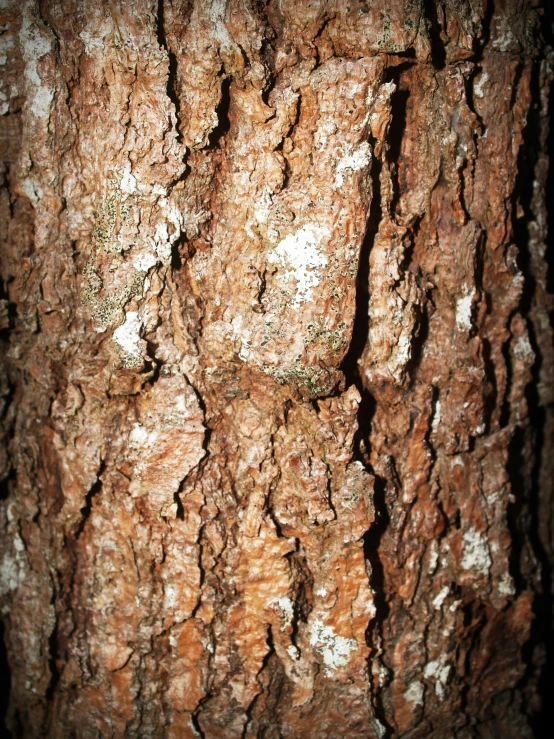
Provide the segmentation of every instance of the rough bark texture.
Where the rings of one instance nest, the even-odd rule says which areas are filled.
[[[249,737],[530,737],[544,677],[551,599],[554,360],[545,256],[548,108],[553,59],[541,36],[542,9],[531,0],[370,0],[89,0],[2,0],[0,14],[2,208],[2,378],[5,498],[0,507],[2,613],[12,680],[7,724],[17,737]]]

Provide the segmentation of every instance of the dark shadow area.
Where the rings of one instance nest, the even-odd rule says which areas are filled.
[[[427,300],[423,311],[416,307],[416,324],[412,336],[411,351],[411,355],[405,366],[405,371],[408,378],[410,378],[410,383],[414,385],[417,375],[417,371],[421,363],[423,357],[423,353],[429,333],[429,318],[428,309],[429,301]]]
[[[5,633],[5,626],[0,618],[0,737],[12,737],[7,727],[5,719],[8,710],[11,680],[4,639]],[[9,345],[10,331],[13,326],[15,318],[15,308],[14,304],[7,302],[6,307],[6,314],[2,316],[4,328],[0,329],[0,341],[6,343],[2,351],[6,351]],[[10,466],[9,472],[0,482],[0,500],[6,500],[10,493],[11,484],[16,478],[15,470]],[[2,401],[5,413],[13,400],[15,389],[6,377],[8,391]],[[0,298],[8,301],[9,296],[2,279],[0,279]],[[7,431],[7,435],[2,442],[8,446],[13,436],[13,425]]]
[[[9,702],[10,684],[10,675],[4,639],[5,628],[1,620],[0,622],[0,737],[11,737],[11,733],[8,730],[5,720]]]
[[[171,260],[171,269],[178,272],[183,266],[183,257],[188,255],[186,232],[181,232],[180,236],[172,243]]]
[[[372,188],[372,197],[366,232],[361,248],[356,283],[356,308],[351,340],[348,351],[344,358],[340,368],[344,374],[348,386],[355,385],[361,396],[357,417],[358,427],[354,437],[354,458],[367,467],[367,454],[365,448],[371,433],[371,424],[376,405],[375,400],[370,392],[365,388],[358,364],[368,340],[369,326],[369,285],[370,253],[377,235],[382,215],[382,205],[380,183],[382,162],[374,157],[371,170]],[[375,630],[379,628],[388,615],[388,606],[385,595],[384,569],[379,556],[379,543],[390,521],[387,509],[385,495],[385,480],[375,475],[374,492],[375,520],[364,536],[364,555],[371,568],[370,580],[373,591],[376,616],[371,622],[366,633],[368,644],[374,644],[376,640]],[[392,729],[388,725],[380,691],[376,691],[373,697],[374,708],[377,717],[385,729],[384,739],[392,735]],[[376,141],[370,137],[369,141],[373,149]]]
[[[372,197],[366,232],[361,248],[356,283],[356,307],[351,339],[348,351],[343,360],[340,369],[344,374],[348,385],[355,385],[361,396],[361,401],[358,413],[358,428],[355,436],[354,445],[355,453],[360,461],[365,462],[360,456],[360,442],[369,438],[371,427],[371,419],[374,409],[374,402],[369,392],[365,390],[359,370],[358,363],[368,339],[369,325],[369,276],[370,254],[379,226],[382,215],[380,185],[380,175],[382,166],[380,161],[374,157],[371,170],[372,188]],[[375,141],[370,138],[370,142],[373,148]]]
[[[9,293],[7,287],[1,277],[0,280],[0,300],[6,301],[3,308],[3,314],[0,314],[0,341],[9,342],[10,330],[14,327],[17,315],[16,306],[14,303],[9,302]]]
[[[48,639],[49,655],[48,664],[50,672],[50,680],[45,693],[45,698],[48,703],[52,702],[60,677],[60,672],[57,665],[59,654],[59,648],[58,631],[59,623],[57,618],[54,627]],[[55,601],[56,597],[53,592],[52,601],[51,605],[55,606]]]
[[[164,0],[158,0],[157,36],[159,45],[168,52],[168,78],[166,91],[175,108],[177,120],[176,132],[178,141],[182,140],[179,131],[180,109],[180,101],[177,92],[177,58],[168,45],[165,33],[164,22]]]
[[[491,355],[491,344],[489,339],[484,339],[482,345],[482,352],[483,360],[487,381],[484,406],[484,419],[487,428],[486,430],[487,434],[490,428],[491,418],[497,404],[498,390],[496,375],[493,361]],[[490,304],[490,299],[488,295],[484,293],[484,297],[487,302],[488,307]]]
[[[10,482],[15,480],[15,473],[13,468],[6,477],[0,481],[0,501],[5,500],[8,498],[10,490]]]
[[[548,118],[550,126],[548,141],[548,153],[550,157],[550,163],[546,186],[547,220],[548,233],[545,258],[548,269],[547,278],[547,290],[550,295],[554,294],[554,122],[554,82],[550,87]],[[544,33],[547,44],[554,49],[554,3],[548,3],[545,9],[544,22],[545,28]],[[554,325],[554,314],[550,314],[551,325]]]
[[[216,109],[218,123],[209,136],[207,149],[212,149],[217,148],[222,138],[227,134],[230,129],[230,120],[229,116],[230,106],[230,78],[224,78],[221,84],[221,97],[220,102]]]
[[[363,540],[364,557],[370,565],[371,571],[369,577],[374,595],[375,617],[371,620],[366,632],[366,640],[367,644],[374,647],[378,640],[378,630],[382,629],[382,625],[389,615],[390,610],[385,593],[385,585],[384,568],[379,553],[381,540],[390,522],[386,500],[386,481],[381,477],[375,476],[373,501],[375,510],[375,519],[370,528],[364,535]],[[374,692],[373,701],[376,716],[384,728],[383,739],[388,739],[393,736],[392,728],[387,721],[382,691],[378,690]]]
[[[375,520],[371,527],[364,536],[364,556],[370,562],[372,571],[371,581],[375,596],[375,605],[378,617],[385,620],[390,610],[384,594],[384,570],[377,553],[383,536],[390,522],[390,518],[387,510],[386,499],[386,481],[382,478],[376,476],[374,487],[374,503],[376,514]]]
[[[514,501],[508,508],[508,521],[512,537],[511,573],[519,593],[527,588],[539,589],[533,604],[534,616],[529,641],[523,646],[523,657],[527,669],[520,686],[523,690],[537,678],[538,662],[543,662],[537,691],[542,701],[540,712],[530,717],[534,736],[538,739],[546,739],[552,736],[552,727],[554,723],[554,703],[550,698],[554,677],[554,640],[552,630],[554,606],[552,595],[552,571],[551,553],[546,551],[539,532],[539,516],[548,500],[552,501],[552,488],[554,481],[550,481],[551,490],[544,489],[544,476],[541,482],[541,470],[545,454],[552,454],[552,440],[545,437],[546,410],[541,404],[539,393],[540,374],[544,359],[540,351],[532,319],[537,288],[537,277],[533,272],[530,225],[537,215],[533,210],[535,170],[540,153],[541,116],[540,101],[540,66],[536,62],[531,79],[532,104],[529,111],[518,158],[518,172],[512,205],[513,213],[520,212],[520,217],[514,216],[513,227],[514,239],[519,251],[517,263],[525,278],[525,284],[518,310],[526,319],[530,342],[535,355],[531,381],[525,390],[529,413],[529,427],[518,427],[510,444],[508,468]],[[554,151],[554,135],[551,127],[547,144],[547,148],[551,158],[545,196],[548,213],[548,227],[546,261],[548,266],[548,289],[552,291],[552,265],[554,234],[554,213],[552,207],[554,195],[553,157]],[[546,7],[544,35],[548,43],[552,43],[553,8]],[[511,382],[511,359],[508,346],[505,355],[508,371],[508,396]],[[502,420],[505,425],[510,419],[509,403],[505,403],[502,412]],[[548,118],[552,119],[553,103],[551,90]],[[538,657],[544,647],[545,654]]]
[[[93,500],[97,493],[101,492],[102,486],[102,482],[101,477],[105,470],[106,466],[105,462],[102,460],[97,476],[96,482],[90,488],[85,497],[85,504],[80,510],[82,518],[75,532],[75,540],[79,538],[83,531],[92,509]]]
[[[437,4],[435,0],[424,0],[423,4],[425,17],[428,21],[428,29],[431,45],[431,57],[433,65],[439,70],[444,68],[446,63],[446,51],[441,36],[442,29],[438,18],[437,9]]]
[[[414,65],[414,61],[408,60],[390,68],[385,71],[383,82],[394,82],[396,87],[390,98],[391,108],[391,118],[387,136],[387,148],[386,157],[390,168],[393,187],[393,195],[390,205],[391,215],[395,215],[400,196],[400,183],[403,176],[403,167],[404,163],[401,157],[401,149],[407,123],[408,103],[410,92],[409,87],[402,87],[402,75]]]

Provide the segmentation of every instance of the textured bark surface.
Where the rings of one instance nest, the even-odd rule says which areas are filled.
[[[546,262],[548,97],[554,60],[540,33],[547,27],[538,3],[527,0],[374,0],[127,0],[3,0],[0,4],[2,207],[2,399],[1,607],[12,679],[7,723],[17,737],[251,737],[531,737],[545,675],[551,608],[554,359]]]

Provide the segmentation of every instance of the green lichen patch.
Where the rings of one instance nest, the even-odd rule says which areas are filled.
[[[112,251],[112,240],[119,213],[119,206],[121,199],[121,191],[115,180],[108,181],[108,192],[102,200],[96,218],[92,235],[93,245],[97,248],[102,248],[108,251]]]
[[[93,320],[98,324],[105,327],[112,325],[120,319],[124,307],[130,300],[141,292],[143,286],[146,273],[135,270],[129,283],[119,289],[107,294],[103,294],[103,282],[99,274],[98,269],[91,258],[87,262],[83,270],[84,285],[81,292],[81,303],[90,307]]]
[[[284,369],[265,368],[266,373],[273,377],[280,385],[292,385],[307,391],[308,397],[314,398],[326,395],[332,390],[336,382],[336,377],[327,370],[317,366],[304,366],[300,365]]]
[[[143,368],[144,363],[142,358],[137,357],[120,350],[119,354],[122,366],[125,369],[129,369],[134,370]]]
[[[340,349],[346,347],[348,343],[348,339],[345,335],[346,325],[344,321],[340,321],[335,330],[327,329],[323,321],[319,320],[307,325],[307,340],[316,346],[320,351],[325,353],[329,351],[335,352]]]

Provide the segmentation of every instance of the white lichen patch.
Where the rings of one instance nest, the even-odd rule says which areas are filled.
[[[456,325],[461,330],[469,331],[472,327],[472,304],[475,293],[475,289],[469,290],[465,285],[463,291],[465,295],[457,300],[456,307]]]
[[[243,361],[248,361],[250,357],[252,340],[251,339],[251,332],[244,328],[244,320],[243,316],[239,315],[233,318],[230,324],[233,333],[237,342],[240,342],[240,347],[238,353],[239,358]]]
[[[391,97],[396,90],[396,83],[392,81],[379,86],[377,97],[375,97],[370,87],[366,99],[367,106],[372,109],[369,116],[370,126],[374,135],[378,138],[379,128],[379,124],[383,117],[383,111],[389,107]]]
[[[410,333],[403,331],[399,338],[393,353],[393,362],[391,362],[395,369],[400,370],[406,366],[411,356],[411,348],[412,338]]]
[[[84,45],[86,53],[91,56],[100,52],[105,52],[106,46],[106,38],[113,30],[112,25],[109,18],[105,18],[101,20],[95,17],[78,35]]]
[[[280,630],[284,630],[291,625],[294,617],[294,606],[292,600],[287,596],[282,596],[271,600],[267,605],[277,609],[283,622]]]
[[[351,652],[357,650],[358,647],[355,639],[351,639],[338,635],[331,626],[327,626],[319,619],[315,619],[310,630],[310,645],[318,651],[323,659],[325,675],[329,675],[335,670],[348,664],[350,658]]]
[[[125,355],[135,361],[137,365],[142,363],[140,330],[142,329],[142,321],[136,311],[129,311],[126,315],[125,322],[118,327],[114,332],[113,337],[114,342],[118,345]]]
[[[367,600],[365,603],[365,609],[368,616],[370,620],[372,620],[376,617],[377,613],[377,611],[374,600],[372,598],[371,600]]]
[[[179,236],[183,225],[183,218],[181,213],[175,204],[163,196],[158,203],[164,220],[158,221],[155,226],[154,237],[151,242],[153,249],[157,256],[160,262],[166,266],[170,264],[172,255],[172,245]]]
[[[2,596],[14,589],[19,585],[19,567],[15,558],[10,554],[6,554],[2,560],[0,567],[0,595]]]
[[[156,255],[151,252],[145,252],[133,256],[133,265],[138,272],[142,272],[147,273],[151,268],[157,264],[159,260]]]
[[[36,181],[30,177],[26,177],[20,184],[20,188],[21,190],[35,206],[38,203],[41,196],[42,190]]]
[[[336,133],[337,129],[337,123],[332,119],[323,118],[320,125],[315,133],[314,138],[315,147],[317,150],[321,150],[327,146],[328,138]]]
[[[489,76],[487,72],[483,72],[479,77],[477,81],[474,86],[474,96],[480,98],[484,98],[485,94],[484,90],[487,82],[489,81]]]
[[[291,644],[287,648],[287,654],[288,652],[290,658],[295,661],[299,660],[300,656],[300,654],[299,650],[296,646]]]
[[[153,448],[159,436],[159,432],[155,430],[150,431],[140,424],[138,422],[133,428],[130,434],[130,440],[137,446]]]
[[[321,241],[331,233],[328,228],[311,224],[307,224],[294,233],[287,236],[281,241],[269,256],[269,262],[278,263],[285,268],[285,274],[278,277],[287,280],[292,279],[296,280],[296,294],[294,300],[295,306],[306,302],[312,299],[312,289],[318,285],[321,279],[320,270],[326,266],[328,261],[325,255],[321,253],[319,246]]]
[[[365,142],[355,149],[350,144],[346,144],[343,148],[343,155],[337,165],[335,180],[335,187],[341,187],[344,182],[344,173],[348,171],[353,172],[361,170],[369,166],[372,158],[372,151],[369,142]]]
[[[499,15],[497,23],[497,33],[496,38],[493,39],[492,43],[492,47],[496,50],[504,52],[509,50],[515,44],[515,38],[511,28],[510,27],[508,19],[503,15]]]
[[[439,559],[438,545],[436,541],[432,541],[430,546],[430,550],[428,571],[431,575],[435,572]]]
[[[227,48],[232,46],[233,41],[232,37],[225,25],[225,16],[227,1],[225,0],[212,0],[208,11],[210,19],[214,25],[215,31],[215,37],[222,47]]]
[[[451,665],[445,664],[447,656],[443,655],[438,659],[431,661],[425,666],[423,674],[426,679],[435,679],[435,692],[439,699],[443,700],[445,696],[445,689],[451,669]]]
[[[174,239],[178,237],[183,223],[183,215],[179,207],[170,199],[163,197],[159,200],[159,205],[164,216],[167,222],[173,226],[173,232],[170,237]],[[201,216],[206,211],[202,211],[200,214],[196,214],[197,217]]]
[[[52,50],[52,43],[39,29],[33,21],[29,7],[27,6],[23,15],[22,23],[19,38],[25,64],[24,75],[27,85],[26,109],[39,119],[47,120],[50,114],[50,110],[54,96],[54,90],[52,85],[43,84],[42,80],[38,73],[37,65],[42,58]]]
[[[170,240],[167,224],[162,221],[156,224],[155,237],[153,244],[156,253],[162,263],[168,265],[171,260],[172,244]]]
[[[404,693],[404,697],[407,701],[416,705],[423,705],[424,686],[422,682],[416,680],[412,682]]]
[[[6,595],[9,592],[16,589],[24,580],[26,575],[26,563],[24,555],[25,547],[24,543],[19,533],[16,533],[13,542],[15,553],[15,557],[11,552],[6,552],[0,564],[0,596]]]
[[[440,424],[441,418],[441,403],[438,399],[435,404],[433,417],[431,425],[431,429],[432,433],[437,433]]]
[[[127,194],[134,194],[137,189],[137,181],[135,177],[131,173],[130,169],[125,169],[122,173],[120,184],[120,190]]]
[[[195,726],[191,717],[188,721],[188,727],[190,728],[191,734],[192,736],[196,737],[200,737],[202,736],[198,731]]]
[[[268,187],[264,188],[260,199],[254,209],[254,215],[257,222],[263,224],[267,223],[272,205],[271,192]]]
[[[7,94],[2,90],[0,90],[0,115],[6,115],[9,111],[9,102]],[[0,58],[0,65],[2,64],[1,57]]]
[[[476,571],[487,576],[491,565],[491,559],[486,536],[472,527],[463,532],[463,546],[462,565],[463,569]]]
[[[509,574],[505,574],[499,582],[498,585],[498,591],[501,596],[506,597],[510,597],[514,596],[516,592],[514,584],[513,579]]]
[[[164,608],[173,608],[178,605],[178,594],[177,590],[173,584],[166,583],[164,587]]]
[[[533,362],[535,358],[535,353],[533,349],[528,336],[526,332],[517,336],[513,346],[514,355],[519,359],[525,361]]]
[[[442,606],[444,601],[449,593],[450,587],[448,586],[444,586],[439,593],[433,600],[432,603],[435,610],[439,610]]]

